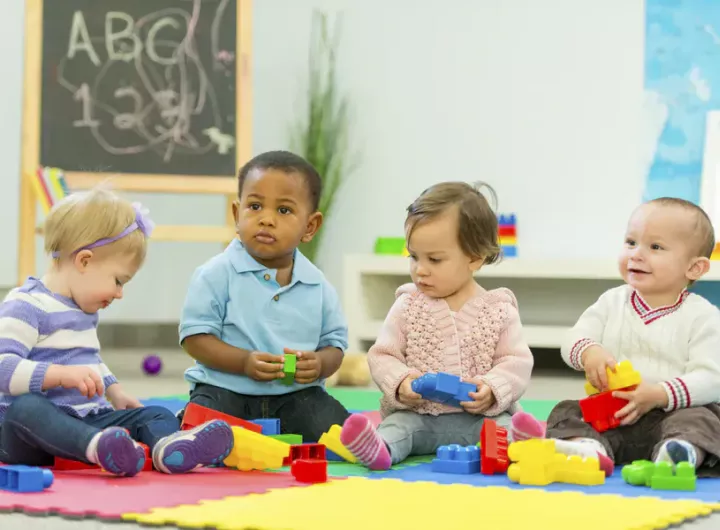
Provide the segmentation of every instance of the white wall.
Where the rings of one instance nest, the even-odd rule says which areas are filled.
[[[616,252],[628,212],[641,199],[648,143],[655,133],[643,127],[643,76],[644,8],[642,0],[454,0],[450,2],[401,0],[262,0],[254,3],[254,152],[286,147],[288,122],[301,108],[311,9],[316,7],[343,12],[342,84],[350,91],[356,112],[354,137],[363,154],[363,165],[344,189],[332,221],[327,226],[321,258],[328,276],[339,288],[343,253],[370,252],[378,235],[401,235],[405,206],[428,185],[443,180],[487,180],[498,190],[501,211],[518,213],[520,254],[525,257],[610,257]],[[107,320],[176,320],[188,278],[194,268],[218,250],[218,245],[153,243],[149,263],[127,290],[127,298],[107,313]],[[8,55],[2,97],[4,122],[0,152],[9,171],[3,181],[0,208],[16,217],[19,112],[21,69],[18,59]],[[159,223],[221,223],[222,199],[207,197],[155,197],[143,197]],[[0,262],[0,283],[14,283],[16,236],[15,223],[7,223],[0,233],[6,259]],[[23,41],[12,15],[20,16],[23,9],[10,2],[1,43],[16,49]]]

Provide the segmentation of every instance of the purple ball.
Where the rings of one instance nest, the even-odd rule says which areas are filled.
[[[142,367],[144,372],[149,375],[157,375],[161,370],[162,366],[162,362],[160,358],[156,355],[149,355],[144,358]]]

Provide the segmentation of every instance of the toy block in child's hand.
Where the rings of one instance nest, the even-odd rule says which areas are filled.
[[[591,425],[596,431],[600,433],[620,426],[621,419],[614,417],[617,412],[627,405],[628,401],[624,399],[615,397],[612,395],[614,391],[607,391],[598,394],[592,395],[579,401],[579,405],[582,413],[583,420]]]
[[[185,409],[182,423],[181,430],[189,430],[202,424],[208,421],[216,419],[224,421],[231,426],[241,427],[253,432],[262,433],[262,426],[206,407],[193,403],[189,403]]]
[[[639,460],[623,467],[622,472],[623,479],[626,483],[637,486],[646,486],[656,490],[696,491],[696,472],[694,466],[688,462],[679,462],[673,470],[673,465],[668,462],[660,462],[656,463],[645,460]]]
[[[640,373],[635,370],[630,362],[626,360],[617,364],[614,372],[609,368],[607,368],[608,384],[607,390],[611,391],[628,389],[636,386],[641,383],[641,378]],[[589,396],[600,392],[590,382],[585,382],[585,392]]]
[[[506,472],[509,464],[507,432],[506,428],[498,427],[496,421],[491,419],[485,419],[482,426],[480,438],[481,452],[481,461],[480,470],[482,474],[489,475]]]
[[[284,353],[284,363],[283,370],[284,376],[281,382],[286,385],[292,385],[295,379],[297,359],[295,354]]]
[[[453,406],[460,407],[460,402],[473,401],[468,392],[477,392],[477,385],[470,383],[462,382],[460,377],[452,374],[444,373],[428,373],[412,381],[411,386],[412,390],[420,395],[425,399],[435,402]]]

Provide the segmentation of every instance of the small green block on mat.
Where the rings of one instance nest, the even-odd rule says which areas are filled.
[[[302,435],[296,434],[280,434],[278,435],[269,435],[269,437],[288,444],[291,445],[301,445],[303,440]]]
[[[406,248],[406,241],[404,237],[379,237],[376,241],[374,250],[375,254],[392,255],[403,255]]]
[[[283,372],[286,376],[280,381],[286,385],[291,385],[294,383],[296,370],[297,357],[293,354],[284,354],[284,361]]]

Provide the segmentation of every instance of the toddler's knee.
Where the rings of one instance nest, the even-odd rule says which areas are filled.
[[[48,405],[49,401],[43,395],[28,393],[15,398],[9,407],[5,415],[5,421],[20,420],[26,419],[37,414],[38,410]]]
[[[156,420],[177,423],[179,423],[178,418],[168,409],[164,407],[160,406],[150,406],[145,408],[147,414],[152,414],[153,419]]]

